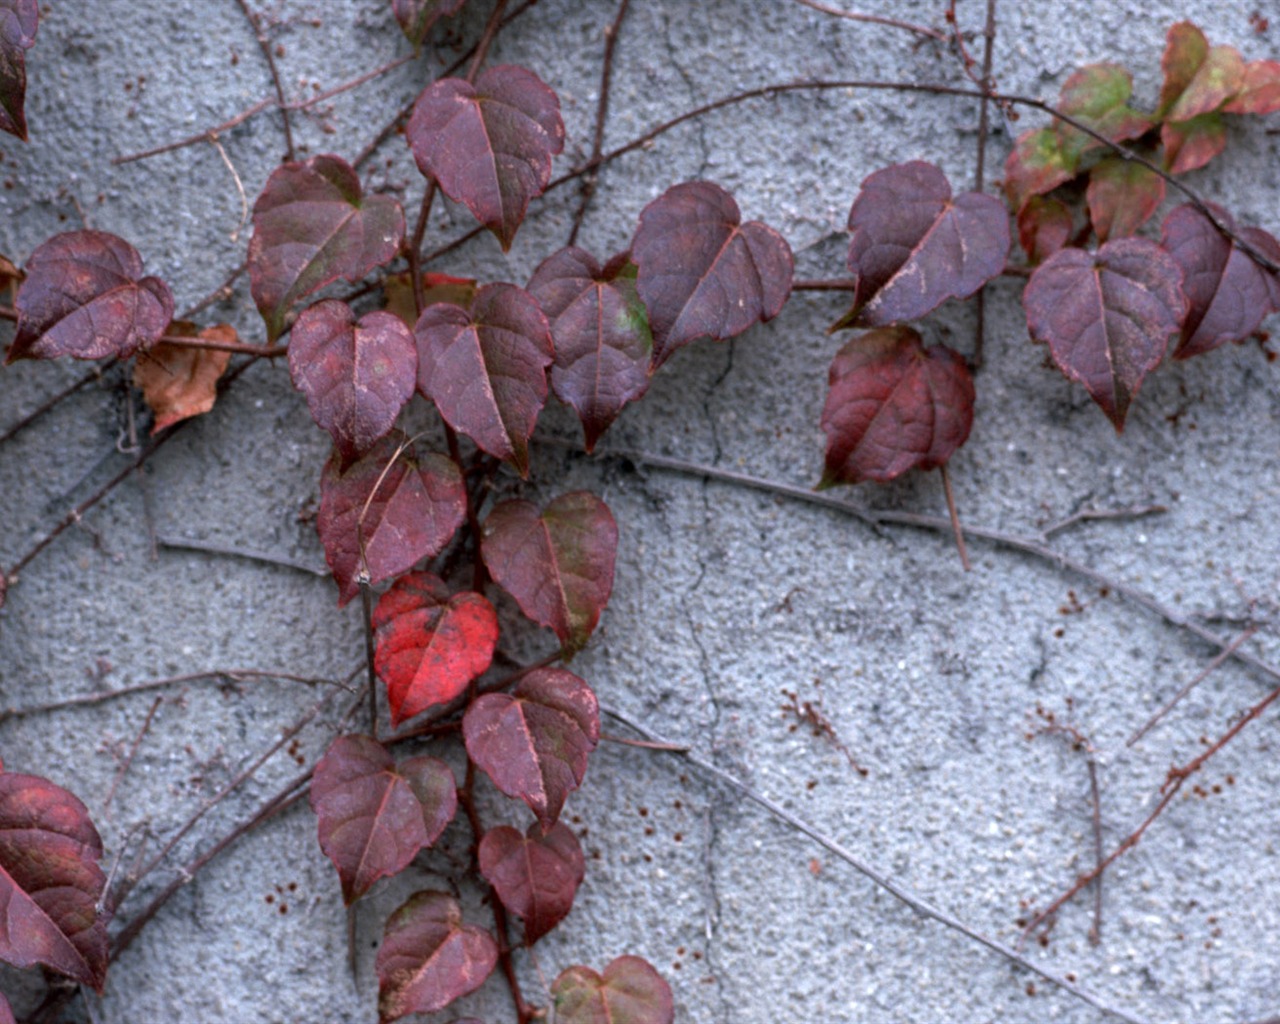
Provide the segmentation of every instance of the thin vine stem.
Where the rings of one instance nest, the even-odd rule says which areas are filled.
[[[283,129],[286,145],[286,156],[289,161],[296,159],[289,111],[286,102],[283,88],[269,38],[262,26],[262,14],[256,14],[250,9],[246,0],[235,0],[251,27],[268,67],[275,90],[278,103],[282,115]]]

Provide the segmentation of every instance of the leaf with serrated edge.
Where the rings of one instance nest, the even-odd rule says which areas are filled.
[[[712,182],[700,181],[673,186],[643,209],[631,248],[631,257],[638,267],[637,291],[648,312],[654,347],[652,365],[655,370],[680,347],[704,337],[725,341],[778,314],[791,292],[794,264],[790,246],[778,232],[758,221],[742,224],[740,209],[730,193]]]
[[[393,0],[392,5],[394,15],[401,29],[414,47],[420,46],[436,22],[442,18],[452,16],[461,10],[465,0]]]
[[[461,471],[450,458],[434,453],[417,456],[411,446],[395,456],[403,436],[394,434],[378,442],[366,455],[348,466],[336,451],[327,462],[321,480],[321,501],[316,523],[327,560],[339,587],[339,607],[358,594],[361,565],[360,537],[362,533],[371,585],[402,574],[420,560],[440,553],[466,517],[466,495]],[[368,502],[362,532],[359,527],[360,515]]]
[[[26,277],[17,294],[18,329],[5,361],[9,363],[21,358],[55,358],[65,356],[82,359],[125,358],[157,342],[173,318],[173,297],[167,285],[157,277],[142,277],[142,260],[132,245],[117,236],[103,232],[84,230],[58,234],[44,242],[33,252],[25,268]]]
[[[1188,304],[1181,287],[1182,272],[1178,264],[1154,242],[1130,237],[1106,243],[1095,253],[1065,248],[1041,265],[1032,275],[1023,296],[1030,334],[1037,341],[1047,343],[1054,361],[1068,378],[1082,383],[1120,432],[1131,404],[1144,378],[1164,358],[1170,337],[1180,329]]]
[[[570,911],[578,887],[584,878],[585,864],[582,850],[574,833],[561,822],[544,831],[536,822],[525,835],[508,826],[500,826],[487,831],[478,847],[477,856],[481,873],[493,887],[504,907],[524,920],[526,945],[532,945],[557,925]]]
[[[866,178],[849,214],[848,227],[852,233],[847,266],[858,277],[853,306],[835,327],[886,325],[920,318],[950,298],[966,298],[1004,269],[1010,245],[1009,217],[1003,205],[996,198],[971,191],[953,198],[950,184],[940,168],[921,160],[880,169]]]
[[[584,647],[609,599],[613,581],[618,534],[614,519],[605,502],[589,492],[571,492],[552,501],[540,515],[534,504],[523,500],[507,501],[494,508],[483,524],[481,551],[485,565],[495,581],[514,597],[527,617],[555,632],[568,656]]]
[[[1017,214],[1017,226],[1020,243],[1032,264],[1038,264],[1065,246],[1071,238],[1074,226],[1071,211],[1066,205],[1056,199],[1033,195]]]
[[[594,693],[584,681],[564,669],[544,668],[528,673],[512,694],[493,693],[480,696],[468,707],[463,720],[463,733],[468,755],[507,796],[525,801],[545,828],[555,823],[569,793],[577,789],[585,774],[588,756],[599,740],[598,706]]]
[[[1090,172],[1086,197],[1091,221],[1099,242],[1132,235],[1152,216],[1165,198],[1165,182],[1158,174],[1139,164],[1113,157],[1100,161]]]
[[[624,956],[613,960],[600,975],[586,966],[569,967],[557,977],[551,989],[556,1015],[556,1024],[672,1024],[675,1016],[671,988],[647,961],[635,956]]]
[[[153,435],[177,422],[209,412],[214,406],[217,393],[217,383],[229,364],[231,352],[183,346],[162,342],[153,346],[136,361],[133,382],[154,414]],[[224,323],[201,329],[194,324],[173,322],[168,329],[169,335],[196,337],[204,340],[235,343],[238,339],[235,329]]]
[[[482,985],[497,963],[498,948],[489,931],[463,923],[461,908],[452,895],[429,891],[415,894],[388,918],[375,964],[380,986],[379,1010],[381,1022],[390,1022],[410,1013],[430,1013],[441,1009]]]
[[[272,173],[253,208],[253,233],[247,254],[252,296],[266,323],[268,340],[273,342],[283,333],[288,310],[301,299],[340,278],[353,282],[397,255],[404,235],[404,217],[399,202],[385,195],[364,196],[357,173],[340,157],[320,154],[304,162],[284,164]]]
[[[366,735],[348,735],[337,738],[316,766],[310,790],[310,803],[318,819],[319,842],[322,850],[337,868],[346,905],[364,896],[378,879],[395,875],[408,866],[418,852],[435,842],[453,817],[456,809],[456,782],[449,766],[436,758],[418,757],[397,765],[385,747]]]
[[[8,132],[26,141],[28,136],[24,109],[26,86],[25,51],[34,44],[39,24],[39,12],[37,0],[0,0],[0,130]]]
[[[463,693],[469,683],[489,668],[500,630],[493,606],[480,593],[466,592],[451,595],[442,580],[428,573],[413,573],[399,579],[379,601],[372,620],[375,633],[375,665],[378,676],[386,684],[392,721],[396,726],[430,708],[453,700]]]

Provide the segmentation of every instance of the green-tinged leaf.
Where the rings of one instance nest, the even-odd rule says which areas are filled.
[[[1170,28],[1162,64],[1165,76],[1156,117],[1165,121],[1180,122],[1219,110],[1240,91],[1244,84],[1244,63],[1238,51],[1231,46],[1210,46],[1202,31],[1190,22],[1181,22]]]
[[[1138,138],[1153,126],[1150,118],[1127,105],[1132,92],[1132,77],[1126,69],[1116,64],[1102,63],[1084,67],[1070,77],[1061,90],[1058,108],[1115,143]],[[1102,143],[1071,125],[1060,122],[1056,126],[1063,141],[1064,148],[1078,156],[1101,147]]]
[[[556,1024],[670,1024],[675,1019],[671,988],[647,961],[634,955],[616,958],[601,974],[583,966],[569,967],[557,977],[551,989],[556,1015]]]
[[[1021,211],[1032,196],[1044,194],[1072,179],[1078,171],[1079,153],[1068,152],[1059,133],[1051,127],[1028,131],[1020,136],[1006,161],[1004,183],[1006,196],[1015,211]]]
[[[1181,123],[1166,122],[1161,129],[1161,140],[1165,153],[1165,166],[1171,174],[1181,174],[1203,167],[1224,150],[1226,145],[1226,129],[1221,113],[1208,113]]]
[[[1165,197],[1165,182],[1160,176],[1142,165],[1118,158],[1106,158],[1091,170],[1087,194],[1087,200],[1091,221],[1100,244],[1111,238],[1127,237],[1134,234],[1154,213]]]

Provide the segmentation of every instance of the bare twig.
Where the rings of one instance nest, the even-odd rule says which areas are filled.
[[[83,389],[87,385],[102,378],[104,372],[116,363],[112,360],[102,366],[95,368],[59,392],[47,399],[36,408],[11,426],[0,435],[0,444],[4,443],[67,398]]]
[[[247,262],[241,264],[229,273],[221,285],[210,294],[179,314],[178,319],[189,319],[213,304],[228,299],[232,295],[234,284],[247,269]]]
[[[185,538],[156,535],[159,546],[170,549],[200,552],[233,558],[237,558],[296,570],[310,575],[327,578],[331,575],[328,569],[269,553],[241,546],[220,545],[216,543]]]
[[[947,38],[942,31],[883,16],[871,15],[842,10],[814,0],[794,0],[798,3],[815,10],[843,19],[883,25],[903,30],[924,38],[945,42]]]
[[[209,141],[232,176],[235,185],[241,202],[241,216],[236,228],[229,234],[229,240],[233,242],[238,241],[240,233],[249,217],[249,205],[246,192],[240,176],[222,144],[216,137],[211,137]]]
[[[128,770],[144,737],[149,730],[155,715],[163,700],[163,696],[157,696],[153,702],[124,759],[114,777],[103,804],[104,814],[108,811],[120,782]]]
[[[939,468],[942,479],[947,507],[956,545],[963,568],[967,572],[971,570],[971,566],[964,538],[964,533],[959,519],[947,465],[943,464]]]
[[[253,13],[245,0],[237,0],[238,5],[249,22],[267,64],[275,89],[277,99],[282,115],[287,158],[290,162],[296,159],[289,114],[280,77],[271,46],[271,42],[262,25],[262,15]]]
[[[1104,520],[1130,520],[1168,513],[1168,507],[1158,504],[1149,504],[1110,509],[1083,509],[1043,529],[1041,535],[1047,539],[1082,522]]]
[[[478,43],[466,77],[467,83],[474,83],[485,60],[492,44],[503,24],[503,17],[508,0],[497,0]]]

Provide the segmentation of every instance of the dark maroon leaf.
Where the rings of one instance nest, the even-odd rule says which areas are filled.
[[[1179,360],[1202,354],[1226,343],[1240,341],[1252,334],[1267,314],[1280,311],[1280,277],[1265,270],[1221,234],[1206,215],[1189,203],[1172,210],[1163,222],[1162,247],[1183,268],[1183,288],[1191,304],[1174,355]],[[1214,214],[1230,229],[1263,254],[1280,263],[1280,243],[1268,233],[1258,228],[1238,228],[1226,210],[1213,206]]]
[[[536,301],[524,290],[509,284],[490,284],[479,289],[468,310],[442,302],[425,309],[413,330],[418,346],[418,390],[435,403],[443,418],[456,430],[467,435],[485,452],[511,462],[523,476],[528,474],[527,444],[547,396],[546,370],[554,356],[548,323]]]
[[[581,847],[573,832],[562,823],[557,823],[544,833],[540,825],[532,825],[525,836],[512,827],[502,826],[488,830],[479,846],[478,857],[480,871],[493,887],[504,906],[525,921],[525,943],[530,946],[552,929],[569,913],[578,887],[584,878],[585,864]]]
[[[583,424],[588,453],[626,404],[641,398],[648,388],[653,345],[647,315],[636,288],[636,269],[623,254],[602,270],[591,255],[576,247],[565,247],[542,263],[529,281],[529,289],[549,320],[556,358],[551,373],[551,385],[557,397],[574,408]]]
[[[436,22],[441,18],[455,15],[463,6],[466,0],[392,0],[393,13],[403,32],[415,48],[420,46]]]
[[[1142,165],[1114,157],[1102,160],[1090,170],[1087,198],[1091,222],[1100,242],[1131,235],[1151,217],[1165,198],[1165,182],[1160,176]]]
[[[463,923],[461,908],[452,895],[429,891],[416,893],[388,919],[375,964],[380,986],[379,1012],[381,1021],[389,1022],[411,1013],[432,1013],[481,986],[497,963],[498,948],[489,931]]]
[[[437,79],[418,97],[405,133],[420,171],[435,179],[448,197],[467,206],[475,217],[498,237],[504,250],[509,248],[531,200],[544,192],[551,175],[552,158],[564,148],[564,131],[557,95],[533,72],[510,64],[487,68],[472,85],[458,78]]]
[[[1022,297],[1032,338],[1048,344],[1054,360],[1067,377],[1083,384],[1120,432],[1142,380],[1164,358],[1170,336],[1179,330],[1187,309],[1180,266],[1156,244],[1145,239],[1129,238],[1106,243],[1095,253],[1073,248],[1060,251],[1035,270]]]
[[[544,668],[533,671],[520,682],[513,694],[493,693],[480,696],[468,708],[463,721],[463,733],[468,754],[505,795],[525,801],[545,829],[555,823],[569,794],[583,782],[588,756],[599,740],[598,706],[595,695],[584,681],[564,669]]]
[[[616,959],[600,974],[584,966],[570,967],[558,976],[552,986],[556,1024],[672,1024],[674,1017],[673,997],[669,986],[646,960],[633,956],[624,956]]]
[[[357,321],[348,304],[331,298],[310,306],[298,318],[292,331],[287,358],[293,383],[305,396],[314,421],[332,436],[336,449],[348,460],[355,459],[392,430],[400,411],[413,394],[417,372],[417,352],[413,335],[398,317],[385,311],[368,312]]]
[[[1032,265],[1038,264],[1068,244],[1073,232],[1073,221],[1070,209],[1058,200],[1032,195],[1018,213],[1017,222],[1020,242]]]
[[[943,465],[968,438],[973,419],[974,389],[971,375],[962,357],[944,346],[923,347],[920,336],[910,327],[898,326],[877,329],[850,340],[838,353],[829,371],[829,393],[820,424],[828,438],[823,486],[844,483],[854,484],[867,480],[886,482],[913,468],[930,469]]]
[[[492,510],[482,527],[482,558],[493,579],[514,597],[527,617],[555,632],[568,656],[582,649],[596,626],[611,593],[618,536],[615,519],[603,501],[588,492],[572,492],[553,500],[540,515],[534,504],[521,500],[504,502]]]
[[[25,53],[34,43],[38,27],[39,15],[37,0],[0,0],[0,129],[15,135],[25,141],[28,136],[24,108],[26,84]]]
[[[358,175],[345,161],[334,155],[318,155],[304,162],[284,164],[271,174],[253,209],[253,234],[247,255],[253,297],[266,322],[268,339],[273,342],[282,334],[289,308],[303,297],[341,278],[353,282],[396,256],[404,235],[404,216],[398,201],[383,195],[363,196]]]
[[[1161,140],[1165,155],[1165,166],[1171,174],[1182,174],[1204,166],[1225,149],[1227,139],[1225,123],[1220,113],[1209,113],[1181,123],[1166,122],[1161,128]]]
[[[0,1024],[16,1024],[16,1020],[9,1002],[2,992],[0,994]]]
[[[338,870],[345,901],[349,905],[364,895],[381,878],[394,875],[406,868],[420,850],[434,843],[452,819],[456,809],[456,783],[449,765],[432,757],[415,757],[398,765],[383,746],[366,735],[346,735],[335,740],[317,764],[310,789],[310,803],[317,816],[320,846]]]
[[[432,707],[452,701],[466,690],[467,685],[490,667],[499,632],[496,614],[491,604],[480,593],[466,592],[451,595],[443,581],[428,573],[413,573],[398,580],[379,600],[372,620],[376,635],[375,662],[377,673],[387,687],[392,720],[394,726]]]
[[[630,251],[638,268],[637,291],[648,312],[654,347],[652,365],[656,369],[681,347],[703,337],[724,341],[779,314],[791,291],[794,264],[790,247],[779,233],[760,222],[741,223],[740,209],[731,195],[715,183],[701,181],[676,185],[643,209]]]
[[[834,327],[886,325],[920,318],[950,298],[966,298],[1004,269],[1010,244],[1009,217],[1003,205],[994,197],[972,192],[953,198],[950,184],[940,168],[921,160],[885,168],[867,177],[849,215],[848,225],[852,235],[847,265],[858,279],[852,308]]]
[[[403,437],[394,434],[377,443],[366,455],[348,466],[336,451],[326,464],[321,481],[321,501],[316,523],[327,561],[339,587],[340,607],[359,592],[359,577],[362,569],[361,538],[371,585],[404,573],[421,559],[435,556],[443,549],[466,517],[466,496],[461,472],[453,461],[435,452],[417,456],[411,446],[396,454]]]
[[[33,252],[25,268],[26,278],[17,295],[18,329],[5,362],[23,358],[54,358],[65,356],[83,359],[95,359],[113,356],[124,358],[155,343],[164,333],[172,318],[173,300],[168,286],[157,277],[142,277],[142,262],[136,250],[126,241],[108,233],[85,230],[59,234],[47,240]]]
[[[102,992],[108,964],[109,942],[105,925],[97,910],[106,879],[98,864],[102,851],[102,843],[83,803],[68,791],[43,778],[15,773],[1,773],[0,786],[0,960],[22,969],[41,965]]]

